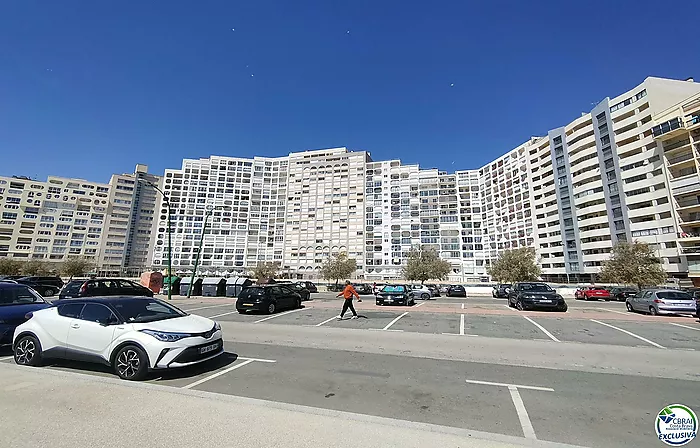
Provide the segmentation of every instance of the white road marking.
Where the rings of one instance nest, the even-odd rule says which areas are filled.
[[[559,340],[547,330],[542,326],[530,318],[526,316],[521,316],[523,317],[534,325],[547,335],[550,339],[556,342],[562,342]]]
[[[252,359],[248,359],[238,364],[234,364],[233,366],[211,375],[194,382],[182,387],[184,389],[189,389],[220,376],[237,369],[256,361]]]
[[[404,313],[400,315],[394,319],[381,330],[389,330],[390,327],[400,319],[406,315],[408,314],[408,312],[404,312]]]
[[[698,331],[700,331],[700,328],[697,328],[684,325],[676,323],[669,323],[672,325],[688,329]]]
[[[263,359],[257,358],[237,357],[237,360],[250,360],[258,362],[271,363],[276,363],[276,360]]]
[[[460,321],[460,335],[464,335],[465,333],[465,315],[463,314],[461,314]]]
[[[616,310],[609,309],[603,308],[597,308],[595,309],[606,311],[615,313],[624,315],[628,315],[630,313],[628,312],[624,312]]]
[[[532,439],[537,439],[531,422],[521,397],[518,390],[515,386],[508,386],[509,391],[517,412],[525,438]]]
[[[599,321],[590,318],[591,321],[614,329],[629,335],[633,337],[643,341],[658,348],[664,349],[665,347],[659,344],[649,340],[643,337],[631,332],[615,326]]]
[[[183,309],[183,311],[188,312],[200,310],[205,309],[220,307],[227,306],[235,306],[235,303],[225,303],[227,304],[222,304],[207,306],[189,309]]]
[[[296,312],[306,309],[304,308],[298,308],[276,314],[267,317],[254,322],[252,323],[258,323],[262,322],[279,317]]]
[[[423,301],[425,302],[422,302],[418,304],[413,306],[413,308],[416,308],[421,306],[425,304],[426,302],[427,304],[427,301]]]
[[[547,391],[551,392],[555,389],[550,388],[535,386],[531,386],[512,384],[492,382],[483,381],[475,380],[465,380],[467,383],[483,385],[487,385],[503,387],[515,387],[521,389],[535,390],[542,391]]]
[[[313,326],[319,327],[333,320],[337,320],[337,316],[334,316],[318,324],[317,324]]]
[[[0,362],[9,360],[14,359],[14,356],[8,356],[6,357],[2,357],[0,358]]]
[[[21,382],[13,385],[7,386],[3,389],[6,391],[13,391],[32,386],[36,383],[30,382]]]
[[[461,309],[465,309],[465,305],[463,302],[461,305]]]
[[[206,318],[211,319],[212,319],[228,315],[238,313],[238,309],[234,311],[218,314],[213,316],[209,316]]]

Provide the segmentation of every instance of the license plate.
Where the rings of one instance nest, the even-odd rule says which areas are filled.
[[[200,354],[208,353],[217,349],[219,345],[220,344],[217,343],[203,347],[200,348]]]
[[[552,300],[544,299],[539,301],[541,302],[539,303],[552,303]]]
[[[244,303],[243,306],[246,306],[251,307],[255,305],[251,304]]]

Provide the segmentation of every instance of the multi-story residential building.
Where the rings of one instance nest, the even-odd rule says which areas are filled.
[[[130,174],[113,174],[110,181],[111,188],[109,197],[110,209],[104,234],[104,248],[98,262],[101,271],[106,275],[120,275],[137,276],[151,266],[153,242],[155,234],[155,222],[154,217],[159,196],[154,186],[159,185],[162,177],[148,173],[148,165],[137,164],[134,172]]]
[[[79,179],[71,179],[49,176],[47,181],[38,181],[23,177],[0,177],[0,257],[10,257],[20,259],[38,259],[53,262],[57,262],[72,256],[98,261],[104,248],[102,237],[106,226],[106,218],[109,214],[109,202],[110,186]]]

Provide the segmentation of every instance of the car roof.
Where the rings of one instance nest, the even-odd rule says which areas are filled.
[[[127,300],[131,301],[140,300],[154,300],[155,298],[140,296],[106,296],[102,297],[90,297],[80,298],[60,299],[53,302],[54,305],[59,305],[69,303],[74,303],[78,302],[87,303],[94,303],[107,304],[107,305]]]
[[[0,289],[7,289],[21,287],[25,288],[29,288],[29,286],[15,282],[16,281],[6,280],[4,281],[0,280]]]

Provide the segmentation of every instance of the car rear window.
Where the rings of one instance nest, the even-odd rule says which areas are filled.
[[[384,292],[404,292],[404,288],[403,286],[387,285],[381,290]]]
[[[661,299],[676,300],[693,300],[692,296],[684,292],[666,291],[668,292],[658,292],[657,297]]]
[[[77,293],[84,282],[82,281],[73,281],[69,283],[63,288],[63,293],[73,294]]]
[[[241,295],[252,296],[264,296],[265,294],[265,288],[253,287],[247,287],[241,294]]]

